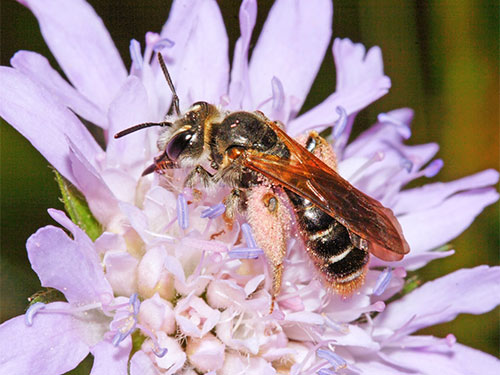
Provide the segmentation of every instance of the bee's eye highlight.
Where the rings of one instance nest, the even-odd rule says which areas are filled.
[[[178,156],[187,148],[190,143],[193,137],[193,133],[185,131],[178,134],[173,137],[169,142],[167,146],[166,152],[169,159],[173,161],[177,160]]]

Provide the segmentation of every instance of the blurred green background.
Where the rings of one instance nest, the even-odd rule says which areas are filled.
[[[445,166],[434,180],[449,181],[488,168],[499,168],[499,77],[498,70],[499,26],[497,1],[447,0],[430,2],[366,0],[362,2],[343,0],[334,3],[334,37],[347,37],[368,47],[378,45],[382,48],[386,72],[393,84],[390,93],[361,113],[356,121],[356,132],[366,129],[375,120],[378,113],[405,106],[414,108],[416,112],[410,144],[437,142],[442,146],[438,156],[445,161]],[[45,210],[51,207],[62,209],[56,184],[48,164],[26,140],[3,122],[1,127],[1,279],[0,322],[22,313],[26,306],[26,298],[40,289],[38,279],[29,264],[25,250],[25,240],[42,225],[53,224]],[[143,42],[146,31],[159,31],[167,17],[171,1],[151,0],[147,1],[127,0],[116,1],[90,0],[91,4],[104,21],[126,64],[130,67],[129,42],[132,37]],[[488,208],[463,235],[452,242],[457,252],[453,257],[435,261],[419,272],[424,280],[430,280],[457,269],[482,264],[498,265],[499,247],[499,208],[498,204]],[[1,65],[9,65],[9,59],[19,49],[36,51],[49,58],[52,66],[58,67],[40,34],[37,22],[29,10],[12,0],[1,1]],[[499,308],[481,317],[462,315],[453,322],[426,329],[423,333],[443,337],[452,331],[460,342],[499,356]],[[335,74],[332,56],[329,50],[306,104],[307,109],[320,102],[335,89]],[[239,1],[219,1],[232,46],[239,35],[238,15]],[[272,2],[261,0],[254,38],[258,35]]]

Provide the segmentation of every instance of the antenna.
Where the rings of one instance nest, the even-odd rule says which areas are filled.
[[[177,115],[177,116],[181,116],[181,114],[179,106],[179,99],[178,95],[177,95],[171,78],[163,58],[162,54],[158,51],[158,60],[163,72],[163,73],[173,95],[172,100],[173,107]]]
[[[163,127],[168,126],[172,126],[172,123],[168,122],[155,123],[151,123],[147,122],[149,123],[144,123],[136,125],[121,131],[114,135],[114,138],[120,138],[138,130],[150,127],[157,126]]]

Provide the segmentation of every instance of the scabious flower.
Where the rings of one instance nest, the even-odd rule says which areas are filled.
[[[228,41],[216,0],[175,0],[168,19],[160,34],[148,32],[143,45],[134,39],[129,46],[133,63],[128,73],[100,19],[84,0],[21,0],[38,18],[43,36],[70,83],[64,80],[38,53],[19,50],[11,60],[12,67],[0,67],[0,115],[27,138],[65,178],[82,193],[103,231],[95,240],[60,211],[51,209],[48,214],[67,231],[50,225],[40,229],[26,242],[29,259],[43,286],[60,290],[66,301],[32,304],[25,313],[0,325],[0,372],[58,374],[72,369],[90,353],[94,356],[92,374],[116,373],[145,374],[307,374],[496,373],[500,368],[497,358],[456,343],[452,333],[444,338],[413,335],[419,329],[454,319],[460,313],[482,314],[500,303],[500,268],[484,266],[460,270],[424,285],[401,297],[407,271],[415,271],[429,262],[453,254],[453,250],[436,251],[463,231],[484,208],[499,199],[492,185],[498,181],[498,172],[489,170],[455,181],[402,190],[410,180],[437,175],[444,162],[434,158],[437,144],[407,146],[413,113],[407,107],[379,115],[377,123],[348,145],[349,136],[356,113],[389,91],[390,79],[384,75],[380,48],[368,49],[347,39],[335,39],[332,50],[337,70],[337,90],[321,104],[297,117],[331,39],[332,4],[329,0],[295,1],[278,0],[273,6],[250,59],[248,53],[257,10],[256,0],[243,0],[240,10],[241,37],[237,40],[231,72],[228,59]],[[157,50],[165,56],[183,107],[201,99],[218,105],[224,110],[261,110],[270,118],[282,121],[291,135],[333,126],[333,141],[341,176],[394,211],[412,250],[403,260],[391,264],[372,257],[364,286],[349,299],[329,293],[321,286],[297,236],[289,241],[282,288],[274,313],[269,315],[271,278],[261,251],[243,217],[228,228],[221,216],[225,208],[221,203],[228,190],[222,186],[209,192],[181,188],[186,171],[141,177],[141,173],[157,153],[155,127],[115,140],[112,135],[134,124],[161,120],[170,106],[171,94],[153,55]],[[92,137],[80,118],[103,130],[106,142],[104,150]]]

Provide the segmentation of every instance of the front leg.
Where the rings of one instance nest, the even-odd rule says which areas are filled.
[[[200,181],[204,187],[208,187],[214,182],[213,178],[214,176],[200,165],[198,165],[193,168],[184,181],[184,187],[192,188]]]

